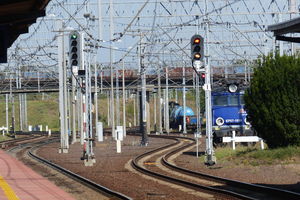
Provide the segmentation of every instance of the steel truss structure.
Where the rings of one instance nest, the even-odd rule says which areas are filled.
[[[50,2],[47,8],[47,15],[30,28],[30,33],[20,37],[9,51],[9,63],[2,66],[2,70],[7,71],[12,69],[27,68],[31,71],[56,72],[57,66],[57,27],[57,21],[62,21],[65,28],[86,31],[91,40],[90,41],[98,50],[96,61],[104,66],[109,66],[109,52],[111,48],[114,53],[113,63],[115,68],[120,68],[122,59],[129,64],[124,68],[135,68],[138,62],[136,58],[138,54],[137,47],[141,39],[138,35],[143,34],[145,64],[147,68],[147,73],[155,73],[156,65],[179,66],[190,66],[189,49],[189,40],[194,33],[205,34],[205,18],[204,13],[205,1],[207,5],[207,11],[210,27],[209,33],[211,50],[210,54],[212,66],[233,64],[243,60],[252,60],[263,54],[271,52],[276,46],[271,33],[264,31],[268,25],[289,19],[299,13],[297,0],[206,0],[144,0],[130,0],[126,1],[118,0],[56,0]],[[284,45],[284,51],[291,51],[290,45]],[[113,37],[109,36],[113,28]],[[110,9],[114,10],[110,17]]]

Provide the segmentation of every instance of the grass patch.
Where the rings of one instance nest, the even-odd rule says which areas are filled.
[[[255,166],[262,165],[283,164],[296,163],[300,163],[300,147],[294,146],[290,146],[285,148],[271,149],[261,150],[255,147],[238,147],[235,151],[230,148],[231,147],[217,148],[215,154],[217,158],[217,161],[221,163],[232,162],[238,165],[240,164],[245,165],[250,165]]]
[[[41,101],[36,100],[28,102],[28,120],[29,124],[33,125],[37,125],[41,124],[43,125],[43,129],[44,129],[47,124],[49,128],[53,130],[58,130],[59,128],[59,118],[58,103],[54,101],[50,101],[46,100],[47,101]]]
[[[46,124],[52,131],[59,130],[59,115],[57,95],[55,94],[49,95],[45,95],[47,98],[43,100],[41,95],[33,94],[27,94],[27,115],[28,125],[38,125],[42,124],[45,131]],[[6,115],[5,106],[6,108],[5,99],[0,100],[0,126],[6,126]],[[19,113],[20,112],[19,105],[18,95],[15,95],[15,130],[20,130],[19,122],[20,118]],[[9,126],[13,125],[12,124],[12,105],[9,101],[8,110],[8,114]]]
[[[12,138],[10,138],[6,136],[0,135],[0,142],[3,141],[11,139]]]

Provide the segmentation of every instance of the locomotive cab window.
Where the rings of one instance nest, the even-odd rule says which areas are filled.
[[[244,97],[244,95],[240,95],[240,104],[243,105],[245,104]]]
[[[214,96],[213,99],[213,105],[218,106],[224,106],[228,104],[227,100],[227,96]]]
[[[235,105],[239,105],[239,96],[237,95],[229,95],[228,97],[229,101],[228,105],[232,105],[231,106]]]
[[[213,95],[213,99],[212,100],[213,106],[231,106],[244,105],[244,95],[242,94],[226,94],[224,95]]]

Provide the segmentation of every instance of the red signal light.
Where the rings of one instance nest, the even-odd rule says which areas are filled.
[[[205,83],[205,78],[206,74],[204,73],[200,73],[199,81],[201,86],[203,86]]]
[[[201,41],[200,38],[195,38],[194,40],[194,44],[200,44]]]

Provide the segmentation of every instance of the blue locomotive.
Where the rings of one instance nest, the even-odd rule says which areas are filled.
[[[170,128],[177,129],[179,129],[179,126],[183,127],[184,108],[177,103],[175,102],[169,102],[169,118]],[[185,109],[186,125],[187,129],[196,129],[197,122],[197,118],[193,111],[190,107],[186,106]]]
[[[237,86],[232,85],[230,90],[226,91],[216,91],[212,92],[212,120],[214,136],[214,144],[222,143],[222,137],[227,136],[231,136],[233,130],[236,131],[236,135],[253,135],[253,128],[252,130],[251,125],[247,120],[247,113],[244,108],[244,91],[237,91]]]

